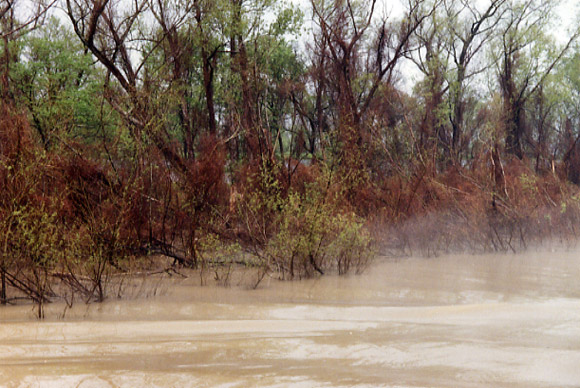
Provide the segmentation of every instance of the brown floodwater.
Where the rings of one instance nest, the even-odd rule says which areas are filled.
[[[267,278],[258,290],[197,286],[194,278],[173,281],[163,295],[143,300],[123,300],[88,306],[77,304],[71,311],[58,304],[49,307],[47,321],[36,321],[31,306],[0,308],[0,386],[11,387],[524,387],[580,387],[580,254],[575,252],[491,256],[450,256],[427,259],[378,260],[363,275],[339,278],[329,276],[316,280],[286,283]]]

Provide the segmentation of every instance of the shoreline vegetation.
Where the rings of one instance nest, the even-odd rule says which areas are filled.
[[[431,256],[450,253],[519,252],[548,242],[573,247],[578,239],[580,220],[580,66],[579,30],[572,30],[561,45],[549,32],[558,2],[494,0],[471,6],[461,1],[411,0],[402,18],[380,19],[375,2],[310,1],[307,11],[282,1],[244,0],[166,2],[136,1],[127,10],[110,1],[71,0],[62,5],[65,17],[52,17],[55,3],[38,2],[34,12],[22,13],[16,0],[5,0],[0,11],[0,304],[34,302],[42,319],[44,305],[60,299],[68,304],[97,302],[121,296],[131,278],[166,273],[180,276],[182,269],[197,271],[202,284],[209,278],[225,287],[242,267],[255,274],[247,287],[258,287],[265,276],[288,280],[363,272],[376,256]],[[409,91],[401,86],[411,65],[423,75]],[[312,24],[312,40],[296,42],[308,19]]]

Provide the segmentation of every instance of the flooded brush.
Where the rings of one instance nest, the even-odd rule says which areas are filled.
[[[580,202],[578,198],[578,188],[551,174],[544,176],[537,175],[521,162],[515,161],[505,166],[505,176],[499,191],[493,175],[486,175],[479,170],[458,169],[439,176],[426,179],[416,188],[406,212],[400,211],[399,220],[390,225],[387,221],[382,232],[380,224],[373,227],[380,245],[390,254],[434,256],[452,253],[519,252],[545,244],[552,245],[556,243],[563,247],[575,245],[579,238],[577,225],[580,220]]]
[[[244,201],[239,203],[237,216],[248,239],[245,246],[251,255],[255,256],[264,268],[275,276],[289,280],[317,277],[330,273],[346,274],[350,272],[361,273],[374,256],[373,240],[365,224],[364,220],[345,206],[345,192],[334,179],[331,171],[323,172],[314,183],[295,191],[290,187],[285,193],[277,179],[269,171],[263,171],[253,179],[261,180],[252,191],[245,192]]]

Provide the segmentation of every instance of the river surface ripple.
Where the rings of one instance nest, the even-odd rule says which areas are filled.
[[[330,276],[315,280],[296,282],[265,281],[258,290],[196,286],[191,278],[172,285],[163,296],[142,300],[111,301],[98,305],[78,305],[66,313],[65,319],[50,318],[42,322],[33,319],[34,312],[27,306],[0,308],[0,387],[527,387],[580,387],[580,253],[568,252],[513,255],[450,256],[427,259],[378,260],[363,275],[339,278]],[[64,306],[52,305],[52,316]]]

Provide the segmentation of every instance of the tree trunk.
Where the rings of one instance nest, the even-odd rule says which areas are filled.
[[[5,269],[1,267],[0,272],[1,281],[0,288],[0,304],[2,305],[6,305],[7,301],[6,286],[6,276]]]
[[[519,159],[523,159],[523,153],[521,141],[524,132],[525,120],[523,108],[519,102],[510,100],[505,102],[508,104],[506,111],[506,152],[515,156]]]
[[[212,60],[209,56],[205,48],[202,48],[203,73],[204,83],[204,87],[206,99],[206,103],[208,118],[208,126],[210,135],[215,136],[217,131],[216,128],[215,110],[214,93],[213,81],[214,75],[214,70],[211,61]]]

